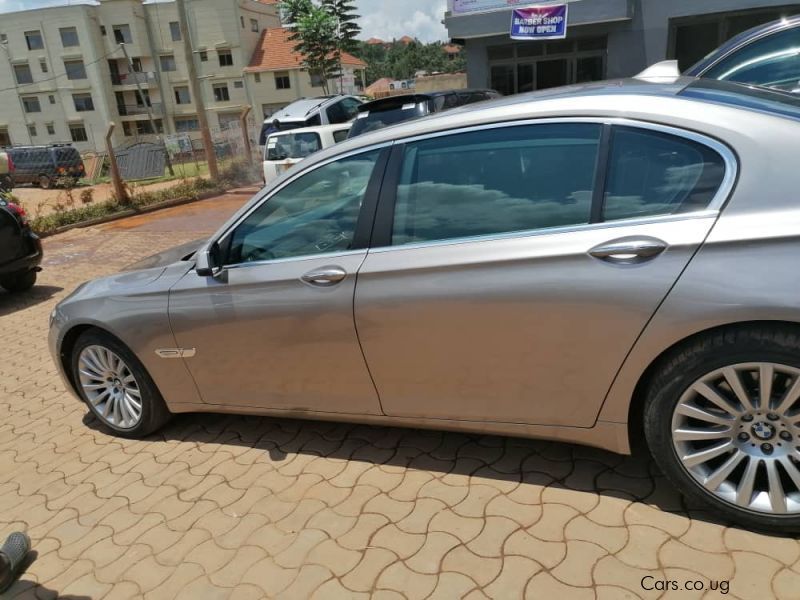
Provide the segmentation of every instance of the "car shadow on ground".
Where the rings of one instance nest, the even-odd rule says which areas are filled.
[[[49,301],[53,296],[63,291],[62,287],[43,285],[38,285],[25,292],[11,294],[0,288],[0,317],[5,316],[18,311],[30,308],[38,304]]]
[[[441,475],[456,475],[469,478],[469,484],[476,483],[476,478],[489,478],[513,484],[523,484],[547,488],[558,494],[579,494],[582,503],[591,501],[586,495],[601,495],[624,502],[640,503],[674,515],[703,521],[720,526],[734,526],[701,505],[691,505],[664,477],[646,451],[637,450],[633,456],[624,456],[598,449],[573,444],[521,438],[404,428],[266,417],[211,414],[181,414],[174,417],[170,424],[149,438],[154,441],[177,441],[212,445],[223,452],[226,446],[246,447],[267,454],[277,469],[301,455],[327,458],[342,461],[357,461],[387,468],[415,469]],[[88,411],[83,420],[86,426],[106,434],[110,432]]]

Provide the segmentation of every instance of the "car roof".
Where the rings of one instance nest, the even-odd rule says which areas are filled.
[[[344,95],[338,95],[336,96],[321,96],[309,98],[302,98],[293,102],[285,107],[281,109],[265,120],[265,122],[271,122],[275,120],[283,121],[298,120],[304,120],[310,112],[331,102],[337,100],[348,97]]]
[[[789,29],[800,27],[800,15],[796,15],[751,28],[732,38],[716,49],[700,61],[688,69],[685,74],[689,76],[699,76],[723,58],[738,49],[758,39]]]
[[[333,132],[352,128],[352,122],[338,124],[307,127],[273,132],[267,137],[272,137],[286,135],[291,135],[301,133],[316,133]]]
[[[728,84],[723,92],[707,99],[702,93],[681,94],[694,83],[698,85],[708,80],[680,76],[649,79],[623,79],[581,84],[510,96],[464,106],[407,121],[358,136],[324,150],[305,160],[308,166],[337,156],[372,146],[391,143],[402,139],[488,124],[543,118],[599,117],[606,118],[635,116],[641,120],[670,120],[671,112],[679,106],[663,102],[693,102],[704,106],[717,105],[726,109],[791,119],[800,125],[800,109],[796,116],[787,114],[794,110],[790,103],[800,101],[792,95],[738,84]],[[770,99],[762,102],[751,102],[751,97],[756,94]]]
[[[379,110],[400,104],[425,102],[438,97],[454,94],[490,93],[494,90],[474,88],[468,88],[466,89],[456,89],[428,92],[413,93],[394,95],[370,101],[362,105],[357,109],[361,112]]]

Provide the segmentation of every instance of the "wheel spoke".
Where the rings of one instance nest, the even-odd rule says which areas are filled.
[[[118,398],[114,396],[114,402],[113,415],[114,423],[117,425],[121,425],[121,416],[120,403]]]
[[[141,399],[141,394],[139,390],[135,388],[129,387],[125,387],[125,391],[129,394],[137,399]]]
[[[800,471],[791,460],[787,457],[783,457],[781,460],[781,464],[793,482],[796,487],[799,492],[800,490]]]
[[[727,428],[723,430],[715,429],[678,428],[678,429],[673,430],[673,439],[680,442],[691,441],[698,441],[720,439],[725,438],[729,438],[731,434],[731,428]]]
[[[110,366],[107,361],[105,353],[102,349],[98,349],[92,348],[91,351],[92,356],[94,357],[98,364],[102,366],[105,371],[109,371],[111,370]]]
[[[749,508],[751,502],[756,474],[759,462],[755,459],[749,456],[748,464],[736,490],[736,503],[742,507]]]
[[[111,413],[113,407],[114,401],[113,397],[109,394],[108,400],[106,401],[103,413],[103,417],[108,420]]]
[[[747,393],[735,368],[731,367],[728,367],[722,370],[726,381],[734,393],[737,399],[743,407],[745,411],[753,411],[755,409],[748,393]]]
[[[734,407],[716,391],[705,383],[703,382],[698,382],[691,388],[697,393],[727,413],[733,415],[738,414],[740,411]]]
[[[104,378],[101,376],[85,370],[83,369],[79,369],[79,373],[84,376],[94,381],[104,381]]]
[[[800,376],[795,378],[795,379],[791,387],[786,392],[779,404],[775,409],[775,412],[782,414],[788,413],[790,409],[800,398]]]
[[[746,456],[743,452],[738,451],[712,473],[702,482],[704,486],[711,491],[715,491],[730,474],[741,462]]]
[[[81,362],[85,370],[92,374],[91,376],[97,376],[97,378],[102,379],[104,371],[100,365],[96,363],[96,362],[91,355],[88,354],[81,357]]]
[[[689,468],[699,465],[724,454],[733,448],[733,444],[729,439],[723,443],[683,456],[681,460],[686,467]]]
[[[784,514],[786,511],[786,498],[779,474],[776,460],[766,460],[766,466],[768,481],[768,494],[773,513]]]
[[[136,409],[138,411],[142,410],[141,409],[141,405],[140,401],[135,398],[128,392],[126,392],[125,397],[130,405]]]
[[[108,384],[104,382],[101,383],[93,383],[95,384],[90,383],[82,384],[83,389],[89,391],[94,391],[102,389],[108,389]]]
[[[701,408],[687,404],[679,404],[675,411],[684,416],[720,425],[730,425],[734,419],[729,416],[723,416],[713,413]]]
[[[90,402],[96,407],[97,406],[105,399],[109,396],[110,392],[107,388],[103,393],[100,394],[93,398],[90,398]]]
[[[760,401],[760,408],[768,410],[770,406],[774,373],[774,366],[771,364],[762,364],[759,368],[759,379]]]

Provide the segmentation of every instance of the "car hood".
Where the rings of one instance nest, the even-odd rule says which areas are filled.
[[[180,245],[142,259],[123,268],[123,272],[139,271],[147,269],[151,269],[168,266],[176,262],[189,259],[208,239],[204,238]]]

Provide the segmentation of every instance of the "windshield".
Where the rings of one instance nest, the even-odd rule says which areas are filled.
[[[361,112],[354,122],[348,137],[350,138],[398,123],[428,115],[428,102],[415,103],[413,102],[407,104],[386,110],[369,111]]]
[[[311,132],[303,133],[292,133],[272,135],[267,139],[266,155],[265,160],[270,161],[277,161],[289,159],[302,159],[322,149],[322,143],[319,134]]]

